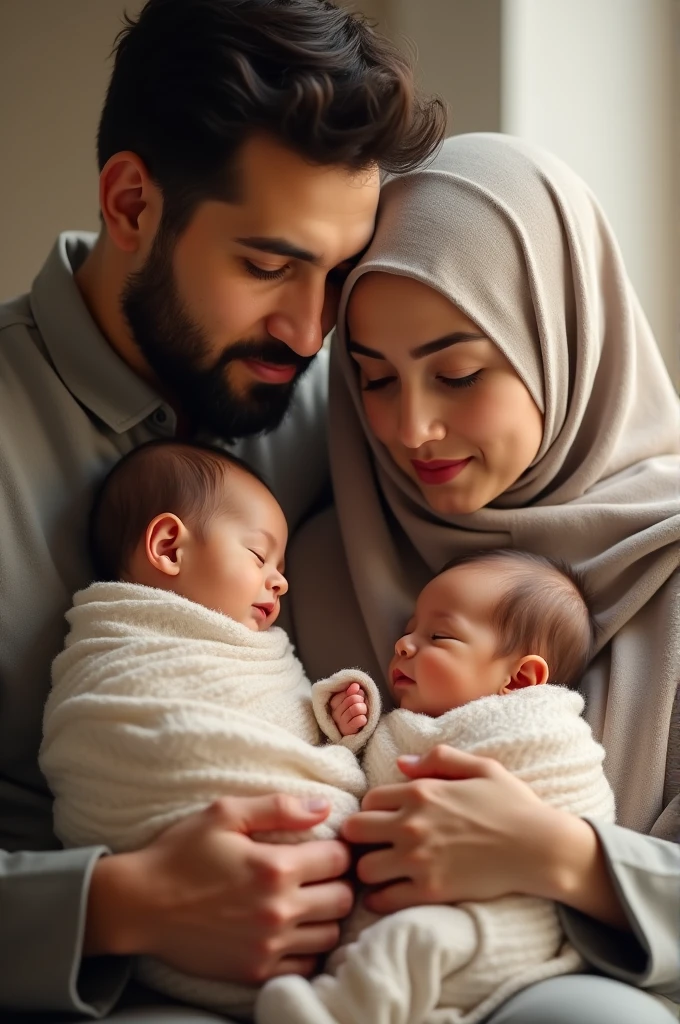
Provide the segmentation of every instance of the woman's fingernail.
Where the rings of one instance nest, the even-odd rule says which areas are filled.
[[[309,798],[304,803],[305,808],[310,812],[315,813],[327,809],[329,805],[328,801],[322,798]]]
[[[399,761],[404,762],[410,764],[416,764],[421,761],[421,757],[418,755],[400,755],[398,758]]]

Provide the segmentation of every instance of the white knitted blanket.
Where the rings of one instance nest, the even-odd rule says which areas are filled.
[[[310,983],[292,975],[271,981],[263,989],[256,1007],[257,1024],[432,1024],[476,1024],[517,991],[547,977],[578,970],[583,965],[576,951],[564,940],[554,903],[526,896],[511,896],[485,903],[416,907],[379,919],[359,906],[348,923],[346,944],[331,956],[325,973]],[[366,750],[364,765],[371,787],[405,781],[395,762],[397,754],[424,754],[440,742],[466,751],[494,758],[523,780],[547,803],[577,814],[610,821],[614,820],[614,799],[602,769],[604,753],[580,715],[584,704],[579,694],[556,686],[539,686],[508,695],[484,697],[435,719],[398,709],[382,719]]]
[[[284,792],[302,797],[325,797],[333,807],[327,821],[306,833],[260,835],[268,841],[297,841],[335,836],[342,821],[357,809],[367,783],[355,755],[377,724],[381,708],[377,688],[363,672],[347,670],[311,687],[283,629],[256,632],[222,615],[168,592],[126,583],[98,583],[77,594],[67,617],[70,627],[65,648],[53,664],[53,687],[46,705],[40,763],[54,796],[55,833],[68,846],[104,844],[116,852],[142,847],[164,828],[222,796]],[[251,1008],[256,989],[190,979],[153,961],[142,960],[139,969],[146,982],[186,1001],[239,1013]],[[341,738],[327,711],[329,695],[357,679],[369,695],[369,725],[358,736]],[[334,742],[325,744],[322,729]]]

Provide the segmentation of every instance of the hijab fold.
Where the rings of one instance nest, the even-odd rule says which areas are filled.
[[[377,660],[385,668],[421,587],[450,557],[473,549],[508,546],[560,558],[582,569],[594,594],[600,633],[598,652],[582,683],[589,720],[607,752],[606,770],[617,794],[619,822],[649,832],[673,795],[666,772],[667,744],[680,669],[680,416],[678,400],[646,320],[628,279],[613,232],[588,187],[559,160],[509,136],[477,134],[449,138],[431,164],[389,181],[382,190],[376,237],[345,285],[332,357],[330,409],[331,457],[337,513],[352,584]],[[373,271],[415,278],[443,294],[480,327],[510,361],[544,415],[544,437],[535,461],[494,503],[469,515],[449,516],[436,513],[372,434],[365,417],[355,367],[347,351],[346,306],[358,278]]]

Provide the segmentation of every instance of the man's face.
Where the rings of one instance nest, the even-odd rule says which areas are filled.
[[[201,202],[178,239],[160,229],[143,266],[129,277],[121,297],[122,308],[136,342],[162,388],[193,425],[226,437],[247,436],[277,427],[286,412],[297,380],[309,365],[335,321],[340,286],[356,255],[366,247],[372,234],[379,189],[378,168],[356,173],[341,167],[312,166],[290,150],[266,137],[254,136],[243,145],[237,165],[242,190],[236,203],[211,200]]]

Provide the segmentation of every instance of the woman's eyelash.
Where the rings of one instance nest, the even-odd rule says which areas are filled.
[[[280,280],[285,274],[287,270],[287,266],[271,271],[265,270],[253,263],[247,259],[243,260],[245,268],[250,275],[260,280]]]
[[[482,371],[480,370],[464,377],[452,378],[440,375],[436,378],[446,386],[452,388],[464,388],[473,386],[481,377]],[[362,386],[362,391],[376,391],[384,388],[396,380],[395,376],[390,376],[368,381]]]
[[[363,391],[369,391],[380,390],[397,379],[393,376],[366,381],[362,388]]]
[[[480,370],[464,377],[452,378],[439,375],[438,379],[448,387],[457,388],[471,387],[480,379],[482,371]]]

